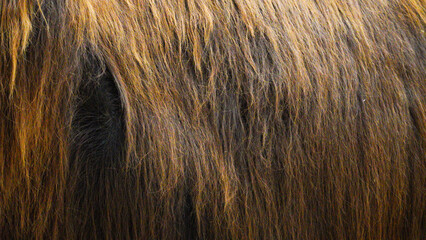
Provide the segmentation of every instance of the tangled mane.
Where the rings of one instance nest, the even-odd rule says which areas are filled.
[[[420,239],[425,230],[426,190],[426,112],[425,7],[421,0],[181,0],[0,0],[0,239]]]

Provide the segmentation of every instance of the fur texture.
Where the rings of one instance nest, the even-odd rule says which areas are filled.
[[[421,239],[425,226],[426,69],[425,6],[421,0],[159,0],[0,0],[0,239]]]

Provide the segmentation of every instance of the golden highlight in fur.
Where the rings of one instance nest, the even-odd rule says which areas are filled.
[[[425,235],[426,185],[425,152],[426,142],[426,65],[425,4],[420,0],[67,0],[0,0],[0,239],[422,239]]]

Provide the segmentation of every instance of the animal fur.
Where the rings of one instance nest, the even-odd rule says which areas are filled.
[[[425,4],[420,0],[85,0],[0,0],[0,239],[420,239],[425,235],[426,183],[426,111]]]

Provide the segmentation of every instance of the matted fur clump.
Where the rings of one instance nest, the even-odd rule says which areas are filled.
[[[425,6],[420,0],[93,0],[0,0],[0,239],[421,239],[425,229],[426,187],[425,151],[426,141],[426,65]]]

